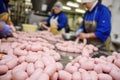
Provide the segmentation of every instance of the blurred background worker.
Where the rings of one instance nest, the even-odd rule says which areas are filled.
[[[14,27],[9,15],[8,8],[8,4],[9,0],[1,0],[0,3],[0,38],[5,38],[12,35],[13,34],[11,33],[16,31],[15,27]]]
[[[60,33],[58,32],[63,30],[61,29],[63,29],[67,32],[69,32],[68,23],[67,24],[68,20],[67,22],[67,16],[63,13],[62,8],[62,3],[60,2],[56,2],[53,7],[53,12],[51,16],[45,21],[47,22],[42,22],[42,26],[53,33],[54,34]]]
[[[6,12],[8,12],[8,4],[9,0],[0,0],[0,14]]]
[[[92,44],[100,48],[106,47],[106,50],[110,50],[110,41],[111,25],[111,13],[108,8],[103,5],[102,4],[97,1],[99,0],[82,0],[82,3],[87,10],[85,14],[84,15],[82,26],[80,28],[76,33],[76,34],[80,39],[84,39],[84,38],[88,39],[88,43]]]
[[[9,19],[9,14],[5,12],[1,14],[0,15],[0,38],[6,38],[13,35],[11,34],[16,31],[13,25]]]

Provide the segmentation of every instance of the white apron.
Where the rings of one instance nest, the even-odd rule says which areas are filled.
[[[50,32],[51,32],[56,35],[57,34],[64,33],[65,32],[63,28],[61,31],[58,31],[58,17],[59,19],[58,15],[55,19],[53,16],[50,20]]]

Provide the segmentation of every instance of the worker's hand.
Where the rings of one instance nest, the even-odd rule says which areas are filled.
[[[79,33],[78,35],[79,39],[86,39],[87,38],[87,34],[85,33]]]
[[[8,20],[10,21],[8,21],[5,23],[9,25],[9,26],[12,30],[12,32],[15,32],[16,30],[12,21]]]
[[[50,32],[51,28],[49,28],[46,30]]]
[[[47,26],[45,22],[41,22],[39,25],[47,30],[48,30],[49,27]]]
[[[79,33],[83,32],[83,29],[78,29],[75,33],[75,34],[77,37]]]
[[[12,31],[9,26],[10,25],[8,25],[4,22],[0,22],[0,23],[2,26],[2,31],[1,29],[0,34],[4,37],[5,37],[11,34],[12,32]]]
[[[46,27],[47,23],[45,22],[41,22],[38,24],[42,27]]]
[[[44,22],[40,22],[40,24],[45,24],[46,25],[48,23]]]
[[[42,22],[38,24],[41,26],[42,28],[45,24]]]
[[[13,25],[9,25],[12,30],[12,32],[15,32],[16,30],[14,26]]]

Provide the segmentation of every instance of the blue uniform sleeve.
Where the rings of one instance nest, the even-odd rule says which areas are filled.
[[[4,22],[0,21],[1,26],[2,24],[2,29],[0,31],[0,35],[4,37],[5,37],[10,34],[12,33],[12,31],[9,26],[10,25],[8,25]]]
[[[102,42],[106,41],[106,39],[110,36],[111,28],[111,15],[110,11],[106,8],[104,8],[101,12],[99,16],[98,15],[98,20],[97,27],[95,33],[95,34],[97,37],[98,38],[102,41],[104,41]]]
[[[0,0],[0,13],[7,12],[8,12],[8,3],[4,3],[3,0]]]
[[[64,14],[63,14],[59,16],[58,21],[58,27],[61,29],[67,26],[67,16]]]

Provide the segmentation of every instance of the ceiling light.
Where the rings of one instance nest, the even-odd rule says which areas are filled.
[[[80,3],[83,1],[79,0],[75,0]]]
[[[27,2],[31,2],[31,0],[24,0]]]
[[[85,13],[85,10],[79,9],[75,9],[75,12],[81,13]]]
[[[79,7],[79,4],[77,3],[73,3],[75,2],[68,1],[67,4],[69,6],[77,8]]]
[[[63,6],[63,9],[67,10],[71,10],[71,8],[66,6]]]

